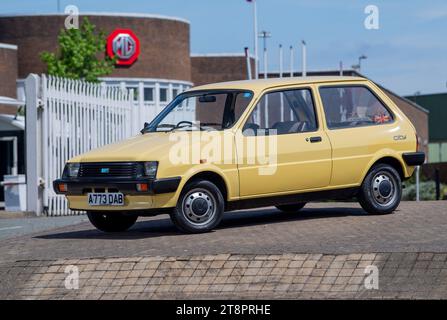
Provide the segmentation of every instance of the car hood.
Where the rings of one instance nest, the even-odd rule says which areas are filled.
[[[156,161],[168,156],[170,148],[179,141],[175,139],[175,133],[157,132],[151,133],[141,134],[124,140],[95,149],[70,159],[70,162],[104,162],[127,161]]]

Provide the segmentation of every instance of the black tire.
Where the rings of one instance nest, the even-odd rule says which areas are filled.
[[[380,164],[373,166],[363,181],[358,197],[359,203],[366,212],[370,214],[388,214],[393,212],[398,206],[401,200],[402,194],[402,184],[400,175],[393,167],[387,164]]]
[[[291,213],[300,211],[306,204],[306,202],[301,202],[303,203],[290,204],[284,205],[280,205],[274,206],[281,211],[288,213]]]
[[[203,180],[196,180],[187,184],[182,191],[176,206],[170,215],[172,221],[179,230],[186,233],[202,233],[207,232],[213,229],[221,222],[224,212],[224,199],[220,190],[211,182]]]
[[[136,221],[139,217],[136,215],[126,214],[119,212],[102,212],[88,211],[87,215],[91,223],[98,229],[104,232],[120,232],[128,230]]]

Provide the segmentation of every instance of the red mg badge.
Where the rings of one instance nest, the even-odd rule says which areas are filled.
[[[127,29],[117,29],[108,36],[107,41],[107,53],[109,57],[114,58],[116,57],[116,64],[119,65],[129,66],[133,64],[137,59],[140,53],[140,44],[139,40],[135,34],[131,30]]]

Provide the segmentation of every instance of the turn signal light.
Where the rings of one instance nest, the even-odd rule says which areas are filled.
[[[137,191],[142,192],[148,191],[148,184],[146,183],[139,183],[141,184],[136,184]]]
[[[59,184],[58,186],[59,192],[67,192],[68,188],[67,189],[67,184]]]

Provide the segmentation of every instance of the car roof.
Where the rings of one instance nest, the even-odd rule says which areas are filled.
[[[366,78],[353,76],[311,76],[309,77],[296,77],[278,78],[274,78],[251,80],[247,80],[223,82],[208,84],[190,88],[190,89],[186,91],[207,90],[237,89],[245,90],[260,91],[270,88],[291,85],[297,85],[318,83],[331,82],[363,81],[367,80]]]

